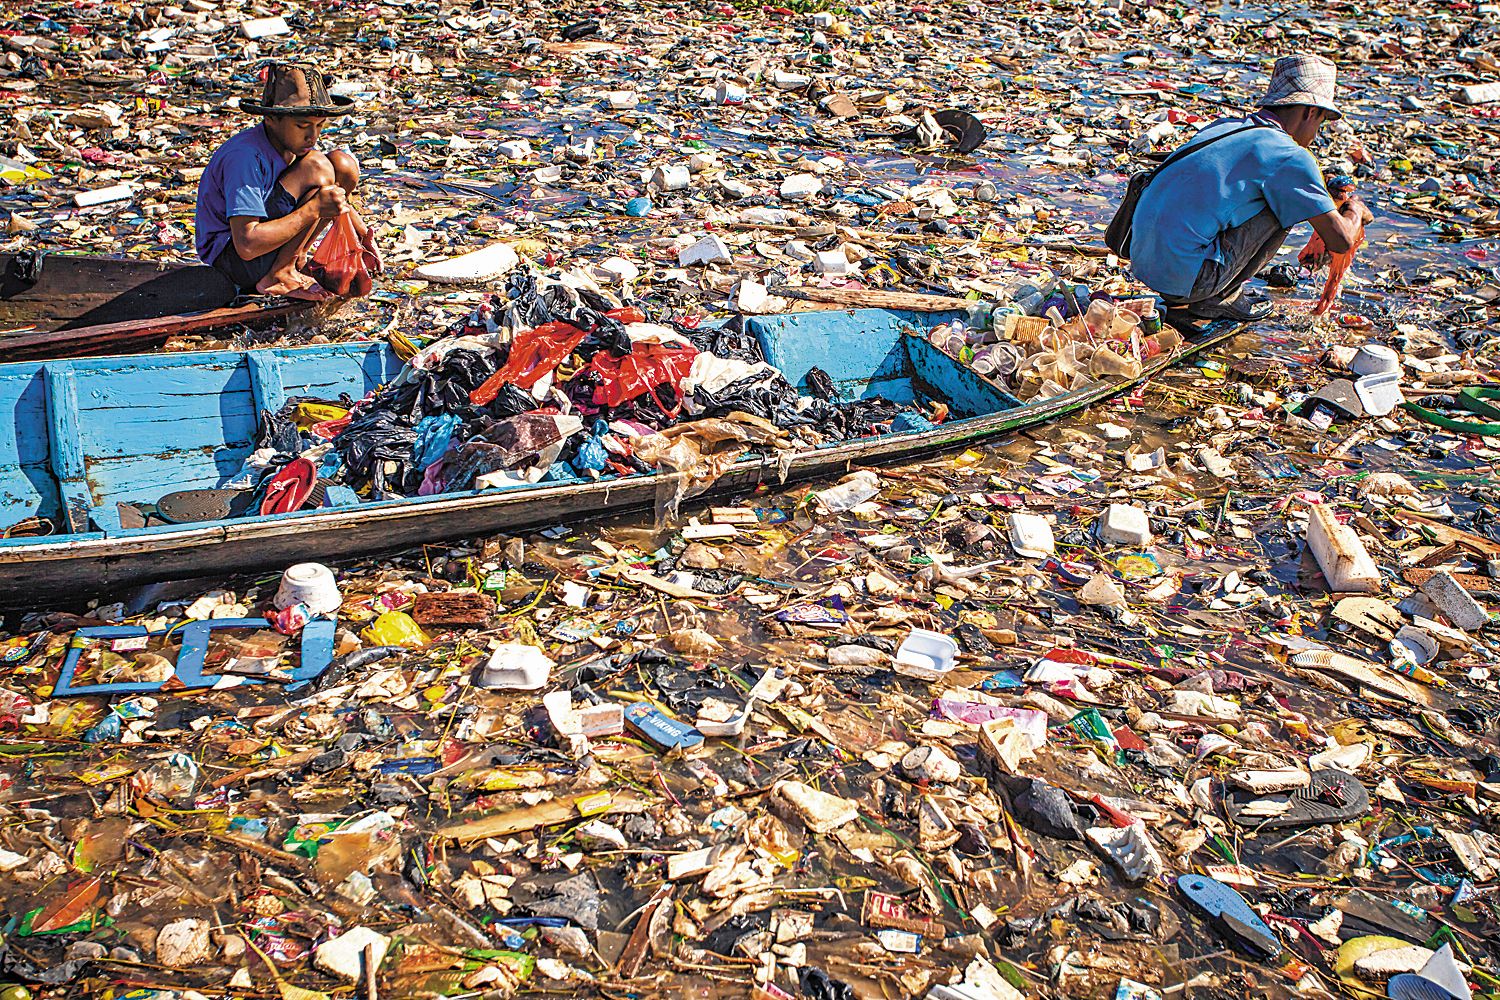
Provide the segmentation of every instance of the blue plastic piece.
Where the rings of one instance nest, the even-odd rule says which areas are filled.
[[[608,453],[602,440],[609,430],[607,423],[602,420],[596,420],[590,430],[589,434],[579,446],[576,455],[571,461],[572,468],[580,474],[603,471],[607,466]]]
[[[1441,986],[1414,973],[1403,973],[1392,977],[1387,983],[1387,996],[1393,1000],[1458,1000],[1450,992]]]
[[[630,217],[637,218],[645,217],[652,209],[653,205],[650,199],[646,197],[637,197],[629,200],[626,204],[626,215]]]
[[[87,644],[79,640],[133,638],[164,634],[150,631],[138,626],[108,626],[80,629],[75,633],[53,691],[53,697],[150,693],[158,692],[165,682],[127,682],[74,686],[72,682],[83,651]],[[175,675],[186,689],[199,689],[213,686],[219,678],[202,674],[211,631],[233,628],[269,628],[265,618],[242,618],[192,622],[181,629],[181,645],[176,662]],[[288,691],[296,691],[319,676],[331,665],[335,638],[335,621],[315,618],[302,630],[301,663],[292,673]],[[258,678],[246,678],[246,683],[262,683]]]
[[[423,417],[417,424],[415,430],[416,437],[413,446],[413,452],[417,468],[424,469],[442,457],[448,449],[454,432],[461,424],[461,418],[455,414],[443,414]]]
[[[362,503],[357,493],[347,486],[335,485],[326,489],[325,507],[340,507],[355,506]]]
[[[134,638],[163,634],[159,632],[153,633],[140,626],[104,626],[76,630],[70,644],[53,691],[53,697],[64,697],[106,694],[149,693],[159,691],[163,682],[127,682],[73,686],[72,681],[82,654],[88,643],[80,640]]]
[[[1259,957],[1275,959],[1283,950],[1279,939],[1239,893],[1231,887],[1210,877],[1194,874],[1178,876],[1177,886],[1192,906],[1215,923],[1218,928],[1245,950]]]
[[[627,727],[633,732],[664,750],[689,749],[699,746],[704,742],[704,737],[694,728],[670,718],[649,704],[639,701],[624,710],[624,720]]]
[[[902,411],[892,420],[891,433],[898,433],[921,432],[932,430],[936,427],[930,420],[920,414],[908,411]]]
[[[81,736],[82,741],[86,743],[114,742],[119,740],[122,730],[122,721],[119,715],[111,711],[107,716],[85,731]]]

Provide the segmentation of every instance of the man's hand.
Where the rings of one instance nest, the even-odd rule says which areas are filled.
[[[318,217],[327,220],[333,219],[343,214],[347,207],[346,194],[342,187],[335,185],[325,185],[319,189],[315,199]]]

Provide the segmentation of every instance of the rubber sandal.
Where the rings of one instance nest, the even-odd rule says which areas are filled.
[[[1271,829],[1321,825],[1352,820],[1369,811],[1368,793],[1362,783],[1350,773],[1331,768],[1312,771],[1310,785],[1287,795],[1261,795],[1245,792],[1231,793],[1225,804],[1227,817],[1238,826]],[[1286,808],[1272,815],[1262,815],[1255,807],[1256,803],[1287,803]]]
[[[243,513],[250,501],[250,491],[223,489],[198,489],[173,492],[162,497],[157,503],[156,513],[165,521],[172,524],[185,524],[227,519]]]
[[[1387,996],[1396,1000],[1472,1000],[1472,992],[1464,975],[1454,958],[1451,944],[1446,943],[1436,951],[1419,972],[1398,974],[1389,980],[1387,986]]]
[[[1191,874],[1177,877],[1177,887],[1191,906],[1202,914],[1237,945],[1255,957],[1273,960],[1283,951],[1280,941],[1271,929],[1255,912],[1241,895],[1228,885],[1206,876]]]
[[[318,484],[315,465],[307,458],[296,458],[275,474],[267,484],[259,512],[264,515],[293,512],[302,509],[309,500]]]

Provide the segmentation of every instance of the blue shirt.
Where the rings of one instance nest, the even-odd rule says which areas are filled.
[[[200,260],[210,265],[232,240],[229,219],[235,215],[263,219],[267,217],[267,203],[280,176],[288,166],[282,155],[273,147],[262,125],[256,125],[233,136],[214,153],[199,182],[195,219],[196,250]]]
[[[1211,124],[1189,141],[1195,144],[1254,122],[1267,124],[1187,154],[1155,176],[1139,199],[1132,224],[1131,263],[1135,276],[1161,295],[1188,296],[1203,264],[1210,259],[1227,264],[1220,251],[1219,234],[1241,225],[1269,208],[1284,229],[1335,209],[1313,155],[1299,145],[1269,115],[1253,115],[1247,118],[1224,118]]]

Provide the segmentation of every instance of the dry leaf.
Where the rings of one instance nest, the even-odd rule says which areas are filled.
[[[43,909],[32,922],[32,933],[44,933],[58,930],[78,922],[90,911],[101,894],[102,878],[97,876],[70,885],[64,894]]]

